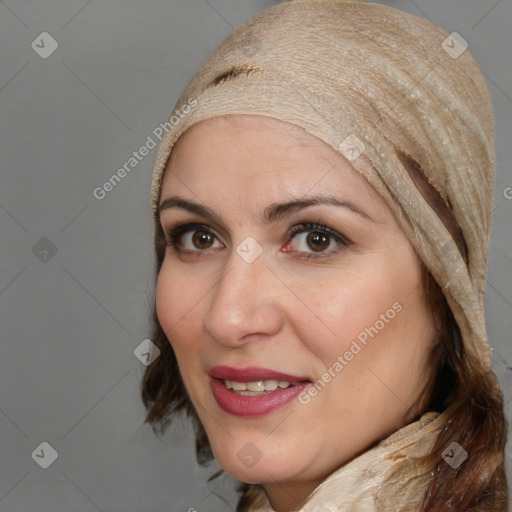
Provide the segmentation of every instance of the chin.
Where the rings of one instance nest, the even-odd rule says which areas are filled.
[[[295,476],[292,472],[290,467],[286,468],[276,468],[275,464],[266,464],[264,465],[259,463],[252,468],[246,468],[239,463],[226,468],[221,464],[222,467],[235,479],[242,482],[250,484],[264,484],[272,482],[285,482],[294,479]]]
[[[221,447],[213,448],[213,452],[216,459],[220,466],[235,479],[246,483],[259,484],[278,481],[283,482],[297,478],[299,474],[301,466],[301,461],[292,459],[278,450],[274,451],[268,445],[267,439],[267,449],[260,450],[257,448],[258,442],[251,442],[248,438],[245,443],[238,443],[240,446]],[[259,442],[260,446],[264,443]]]

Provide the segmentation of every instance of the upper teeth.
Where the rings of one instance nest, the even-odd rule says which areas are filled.
[[[288,381],[266,380],[262,380],[250,382],[239,382],[227,380],[224,380],[226,387],[234,389],[236,391],[255,391],[253,392],[262,391],[275,391],[278,387],[283,388],[287,388],[291,385]]]

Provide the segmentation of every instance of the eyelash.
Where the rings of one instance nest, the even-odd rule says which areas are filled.
[[[339,245],[335,248],[328,251],[320,251],[317,253],[313,252],[300,257],[307,260],[323,258],[334,254],[345,248],[350,246],[351,242],[326,223],[322,221],[314,223],[308,222],[301,223],[293,226],[289,229],[287,234],[288,238],[293,238],[297,235],[303,233],[318,233],[334,239]],[[180,240],[183,235],[191,231],[201,231],[210,234],[216,238],[214,231],[209,226],[199,223],[187,223],[173,226],[165,231],[166,239],[165,245],[174,249],[175,253],[179,255],[185,252],[191,253],[200,256],[211,249],[190,251],[181,249],[179,246]]]

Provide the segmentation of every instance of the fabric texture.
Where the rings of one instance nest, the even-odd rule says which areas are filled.
[[[265,115],[300,126],[342,154],[371,184],[391,208],[416,251],[442,289],[461,332],[465,352],[475,356],[481,370],[492,371],[484,314],[485,284],[494,187],[494,120],[490,97],[481,71],[461,40],[428,21],[383,5],[341,0],[298,0],[271,7],[243,23],[216,49],[195,74],[175,106],[159,147],[152,179],[152,207],[157,217],[162,176],[175,142],[191,125],[215,116],[233,114]],[[331,475],[313,494],[303,511],[328,510],[321,500],[333,500],[333,510],[364,511],[419,510],[430,476],[414,461],[432,447],[446,419],[428,413]],[[420,162],[425,181],[439,193],[437,208],[425,199],[400,155],[404,155],[412,162]],[[438,207],[452,212],[467,248],[467,265],[453,231],[440,220]],[[272,510],[262,493],[260,511]],[[391,485],[395,490],[393,504],[385,500]]]

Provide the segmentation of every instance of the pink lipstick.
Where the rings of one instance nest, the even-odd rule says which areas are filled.
[[[268,369],[255,367],[239,368],[224,366],[214,366],[209,371],[211,388],[215,399],[220,407],[225,411],[236,416],[252,418],[266,415],[286,405],[311,384],[311,380],[306,377],[295,376]]]

